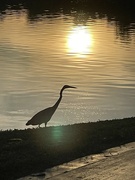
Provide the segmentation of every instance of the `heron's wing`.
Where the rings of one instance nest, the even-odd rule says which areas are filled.
[[[31,118],[31,120],[30,120],[32,125],[36,125],[44,123],[49,121],[51,118],[54,112],[53,108],[52,107],[48,107],[50,108],[47,108],[43,110],[40,111]]]

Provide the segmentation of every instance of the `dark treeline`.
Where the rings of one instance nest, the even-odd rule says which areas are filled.
[[[81,23],[86,24],[87,21],[89,17],[93,19],[100,18],[107,18],[108,22],[109,22],[113,21],[116,25],[117,31],[117,35],[121,37],[122,38],[126,38],[130,39],[130,31],[131,29],[135,29],[135,26],[133,22],[135,22],[135,5],[134,7],[135,2],[132,0],[1,0],[0,5],[0,11],[1,17],[8,9],[11,10],[19,11],[22,9],[27,9],[28,21],[37,21],[42,15],[42,20],[45,16],[45,18],[57,17],[62,13],[66,15],[67,14],[74,16],[74,22],[75,24],[79,24]],[[80,15],[81,13],[81,17],[80,19]]]

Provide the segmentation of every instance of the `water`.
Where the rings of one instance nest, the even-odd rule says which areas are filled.
[[[59,92],[63,85],[67,84],[72,85],[78,88],[65,90],[62,101],[50,122],[49,121],[48,126],[62,125],[102,120],[135,116],[135,18],[127,17],[126,21],[122,21],[116,16],[109,17],[107,13],[100,17],[102,13],[96,11],[94,15],[90,10],[78,10],[73,9],[65,13],[62,7],[58,12],[51,12],[49,8],[43,7],[42,13],[32,14],[31,9],[22,5],[16,6],[11,5],[1,10],[0,21],[0,86],[0,130],[17,128],[22,129],[26,128],[25,124],[36,112],[54,104],[59,96]]]

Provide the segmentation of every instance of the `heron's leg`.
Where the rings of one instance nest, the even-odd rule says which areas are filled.
[[[45,121],[45,128],[47,124]]]
[[[38,126],[40,129],[40,124]]]

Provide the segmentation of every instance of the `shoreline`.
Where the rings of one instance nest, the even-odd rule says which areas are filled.
[[[65,126],[58,126],[42,128],[31,129],[19,130],[15,129],[15,130],[0,131],[0,179],[15,179],[23,177],[28,175],[34,173],[45,171],[45,169],[51,168],[58,165],[89,155],[100,153],[107,149],[125,144],[131,142],[135,141],[135,117],[131,117],[129,118],[119,119],[94,122],[85,123],[69,125]]]
[[[41,180],[44,179],[62,180],[64,179],[68,180],[71,179],[75,179],[79,178],[83,179],[87,177],[87,179],[98,179],[102,179],[102,177],[106,179],[119,179],[124,179],[126,175],[129,179],[135,179],[135,174],[133,170],[131,169],[134,169],[134,162],[135,158],[134,154],[135,150],[135,142],[131,142],[126,144],[109,149],[101,153],[97,154],[90,155],[80,158],[74,160],[67,163],[61,164],[52,168],[48,169],[45,170],[45,172],[41,172],[17,179],[20,180],[25,180],[34,179],[36,178]],[[111,172],[112,176],[109,176]]]

